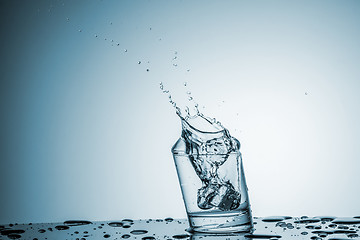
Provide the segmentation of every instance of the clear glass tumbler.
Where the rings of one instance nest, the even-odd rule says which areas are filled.
[[[240,151],[232,152],[223,156],[220,154],[196,154],[186,154],[186,144],[183,138],[180,138],[173,147],[172,151],[175,163],[190,226],[190,231],[201,233],[223,233],[250,232],[253,226],[247,187],[244,174],[241,155]],[[205,162],[213,161],[214,158],[218,159],[223,157],[224,161],[220,161],[215,170],[207,166]],[[213,176],[208,182],[200,179],[198,171],[207,171]],[[205,164],[194,165],[194,159],[198,159]]]

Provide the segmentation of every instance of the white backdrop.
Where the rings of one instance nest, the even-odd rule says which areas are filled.
[[[359,195],[359,122],[360,5],[358,1],[120,1],[49,2],[37,1],[27,2],[1,1],[1,99],[0,223],[52,222],[70,219],[110,220],[126,218],[157,218],[168,217],[181,218],[186,217],[170,149],[180,135],[180,122],[165,96],[159,90],[160,80],[171,92],[175,101],[186,103],[184,81],[206,115],[217,118],[240,140],[253,214],[257,216],[278,215],[324,215],[351,216],[360,214]]]

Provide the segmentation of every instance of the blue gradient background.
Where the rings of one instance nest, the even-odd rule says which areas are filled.
[[[111,220],[126,218],[158,218],[170,216],[182,218],[186,216],[170,149],[180,135],[180,122],[158,85],[161,80],[179,104],[186,104],[186,91],[191,90],[206,115],[219,119],[242,144],[242,152],[253,212],[255,216],[278,215],[324,215],[351,216],[360,214],[359,196],[360,84],[360,1],[152,1],[0,1],[1,30],[0,99],[1,114],[0,125],[0,223],[53,222],[69,219]],[[188,81],[188,89],[182,85]]]

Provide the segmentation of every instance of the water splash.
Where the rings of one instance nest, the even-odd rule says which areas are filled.
[[[221,166],[225,163],[231,153],[235,153],[241,158],[239,150],[241,145],[238,140],[232,137],[227,129],[219,122],[214,118],[210,118],[202,114],[190,91],[186,91],[189,104],[193,106],[191,110],[187,105],[182,112],[173,99],[168,89],[165,89],[161,81],[160,88],[164,94],[167,94],[169,101],[176,110],[177,115],[180,117],[182,126],[182,138],[185,143],[186,149],[183,150],[188,156],[196,173],[202,182],[202,187],[198,189],[197,204],[200,209],[211,209],[215,208],[224,211],[233,210],[239,207],[241,198],[240,193],[234,187],[227,176],[219,176],[218,171]],[[172,149],[175,154],[177,152],[176,147]],[[186,81],[183,87],[187,87]]]

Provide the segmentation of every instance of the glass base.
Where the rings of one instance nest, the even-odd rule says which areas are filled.
[[[247,232],[251,232],[253,228],[252,218],[249,209],[241,211],[217,212],[200,212],[188,214],[190,226],[189,232],[206,233],[212,234],[230,233]]]

